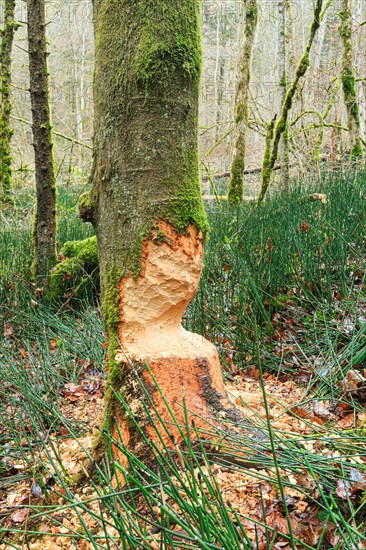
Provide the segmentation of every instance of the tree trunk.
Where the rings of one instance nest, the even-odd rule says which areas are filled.
[[[104,0],[94,0],[95,41],[96,47],[94,88],[95,120],[93,190],[82,198],[80,208],[83,219],[92,222],[97,233],[100,266],[102,306],[109,343],[109,381],[111,389],[106,397],[106,426],[118,440],[122,436],[125,444],[139,454],[145,453],[138,435],[113,393],[121,394],[147,436],[157,439],[152,424],[144,409],[138,375],[148,388],[152,400],[162,418],[170,425],[171,419],[154,381],[154,377],[181,425],[185,424],[182,389],[184,385],[187,410],[200,415],[203,426],[220,414],[235,415],[224,388],[217,351],[214,346],[203,338],[182,329],[181,322],[185,309],[196,293],[201,273],[204,238],[208,228],[201,196],[198,156],[198,105],[201,65],[200,0]],[[171,432],[178,442],[180,438],[177,426],[171,426]],[[162,428],[161,433],[169,446],[171,441]]]
[[[316,0],[314,11],[314,16],[310,31],[310,36],[303,55],[298,65],[292,82],[287,91],[279,119],[275,125],[273,119],[269,124],[267,130],[266,142],[262,168],[261,186],[258,198],[258,203],[262,201],[264,198],[270,183],[274,167],[277,160],[280,140],[287,126],[289,114],[291,110],[300,79],[304,77],[310,64],[310,54],[313,43],[324,13],[322,10],[323,0]]]
[[[45,0],[27,0],[28,18],[28,36],[30,87],[30,93],[32,113],[33,142],[35,158],[37,203],[34,229],[35,249],[35,259],[34,268],[35,276],[41,280],[47,278],[49,271],[56,263],[56,192],[53,156],[52,132],[49,99],[49,84],[47,64],[45,6]]]
[[[5,0],[4,11],[4,27],[1,32],[0,59],[0,202],[12,203],[13,201],[11,190],[12,163],[11,148],[11,138],[13,133],[10,126],[11,104],[11,57],[14,38],[14,33],[18,26],[15,22],[15,0]]]
[[[281,112],[283,103],[285,101],[287,89],[287,63],[286,59],[287,55],[286,40],[287,28],[286,5],[285,0],[279,0],[278,5],[278,65],[279,87],[280,91],[279,96],[279,112]],[[289,184],[289,180],[290,176],[289,171],[290,160],[289,153],[289,146],[288,125],[287,122],[280,143],[280,150],[279,159],[281,167],[280,174],[280,184],[281,188],[287,188]]]
[[[341,77],[343,90],[344,100],[346,106],[350,141],[351,158],[359,158],[363,156],[363,150],[360,135],[360,119],[358,99],[356,89],[356,80],[354,72],[353,61],[352,30],[351,7],[351,0],[342,0],[342,9],[340,13],[341,23],[341,34],[343,50],[342,63],[342,75]]]
[[[242,202],[244,194],[244,177],[246,145],[246,134],[248,125],[249,111],[248,103],[249,95],[249,88],[251,73],[251,63],[252,53],[258,17],[258,11],[257,0],[244,0],[245,12],[245,20],[244,41],[240,53],[237,70],[237,76],[235,106],[235,131],[234,146],[231,169],[231,176],[228,195],[228,199],[229,205],[239,204]]]

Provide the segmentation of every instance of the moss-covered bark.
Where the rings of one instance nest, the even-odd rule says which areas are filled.
[[[292,82],[287,91],[282,107],[282,111],[273,131],[272,139],[270,141],[267,134],[266,145],[262,169],[261,186],[260,192],[258,198],[258,203],[263,200],[269,186],[276,161],[278,157],[279,145],[281,137],[286,130],[289,116],[293,103],[294,98],[300,79],[304,77],[310,64],[310,52],[324,12],[322,12],[323,0],[316,0],[314,11],[314,15],[310,31],[309,39],[304,53],[298,65]]]
[[[356,81],[353,63],[352,30],[351,7],[351,0],[342,0],[342,8],[340,13],[341,23],[341,34],[343,51],[342,60],[342,74],[341,76],[344,100],[347,112],[350,141],[351,158],[358,158],[363,156],[363,152],[362,143],[360,137],[360,116],[358,99],[356,89]]]
[[[95,102],[95,136],[93,186],[92,198],[84,198],[82,208],[94,224],[98,238],[103,292],[108,295],[106,279],[118,281],[129,273],[138,274],[141,268],[142,242],[152,229],[156,219],[165,218],[182,233],[192,223],[206,234],[207,226],[200,190],[197,140],[198,104],[201,64],[201,48],[199,24],[199,0],[188,0],[183,3],[178,0],[94,0],[96,53],[94,98]],[[108,309],[109,305],[105,295],[104,309]]]
[[[45,8],[45,0],[27,0],[28,18],[28,41],[31,103],[32,113],[33,142],[35,157],[37,202],[34,228],[35,254],[34,271],[37,278],[46,280],[49,272],[56,262],[56,185],[53,158],[53,149],[51,119],[49,101],[49,78],[47,66],[47,54]]]
[[[287,25],[287,4],[286,0],[278,0],[278,65],[279,87],[279,113],[286,98],[287,86],[287,49],[286,45]],[[280,153],[279,157],[280,163],[280,186],[283,188],[287,188],[289,184],[289,180],[290,176],[289,171],[290,160],[289,149],[289,138],[288,125],[286,122],[286,126],[280,141]]]
[[[86,291],[95,292],[99,285],[99,270],[98,251],[96,237],[91,237],[84,240],[76,241],[69,241],[65,243],[60,252],[61,261],[55,267],[51,272],[50,281],[50,292],[53,298],[57,299],[66,298],[78,299],[85,295]]]
[[[258,11],[257,0],[244,0],[245,18],[245,28],[237,68],[237,76],[235,106],[235,133],[234,146],[231,169],[231,176],[228,195],[229,205],[241,204],[244,194],[244,177],[246,145],[246,135],[248,124],[249,112],[248,103],[251,72],[251,61],[257,23],[258,17]]]
[[[119,344],[117,327],[121,322],[121,297],[119,287],[122,279],[130,274],[137,277],[142,267],[142,244],[156,226],[157,220],[165,219],[180,233],[184,233],[191,224],[205,235],[208,229],[201,196],[198,154],[198,103],[201,67],[200,0],[94,0],[95,40],[95,74],[94,85],[95,121],[93,189],[90,195],[82,197],[81,212],[83,218],[93,223],[97,233],[101,281],[102,308],[109,340],[109,371],[111,384],[117,392],[131,373],[127,365],[116,364],[115,357]],[[113,400],[110,395],[111,400],[107,405],[111,418],[113,414]]]
[[[0,201],[9,203],[13,202],[11,191],[12,161],[11,150],[11,144],[12,130],[10,126],[11,104],[11,59],[14,36],[14,33],[18,26],[14,19],[15,15],[15,0],[5,0],[4,11],[4,26],[1,32],[0,59]]]

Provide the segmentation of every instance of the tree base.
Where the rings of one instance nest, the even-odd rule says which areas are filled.
[[[144,242],[142,270],[137,280],[130,276],[122,280],[119,286],[121,323],[117,329],[121,346],[116,354],[109,374],[111,388],[108,406],[108,426],[114,438],[143,459],[148,459],[143,435],[156,445],[172,448],[182,442],[187,429],[191,430],[190,436],[194,439],[198,431],[202,440],[213,440],[215,428],[225,430],[225,421],[239,423],[242,427],[246,423],[228,397],[224,384],[217,350],[211,343],[199,335],[188,332],[181,325],[182,317],[187,306],[196,293],[202,269],[203,246],[202,237],[192,225],[186,234],[181,235],[166,221],[160,220],[153,235]],[[114,456],[125,466],[127,459],[117,445],[113,445]],[[123,396],[123,402],[127,408],[118,400],[118,395]],[[194,417],[194,430],[191,424]]]

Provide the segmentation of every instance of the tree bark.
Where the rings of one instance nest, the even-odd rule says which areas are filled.
[[[342,0],[342,8],[340,13],[341,23],[341,34],[343,51],[342,60],[342,74],[341,76],[344,100],[346,106],[350,140],[351,158],[359,158],[363,156],[363,150],[360,135],[360,119],[359,106],[356,88],[356,80],[354,72],[353,59],[352,32],[351,5],[351,0]]]
[[[249,88],[251,73],[251,64],[252,54],[258,17],[258,11],[257,0],[244,0],[245,14],[245,26],[244,35],[237,67],[237,76],[235,106],[235,130],[234,145],[231,169],[231,176],[228,195],[229,205],[239,204],[242,202],[244,194],[244,179],[246,144],[246,137],[249,115],[248,98],[249,100]]]
[[[283,103],[285,101],[287,89],[287,60],[286,35],[287,33],[286,0],[278,0],[278,65],[279,87],[279,112],[281,112]],[[290,176],[289,171],[290,160],[289,153],[289,146],[288,125],[287,122],[279,146],[280,150],[279,157],[279,161],[281,166],[280,175],[280,184],[281,188],[287,188],[289,184],[289,180]]]
[[[1,32],[0,59],[0,201],[6,203],[13,203],[11,191],[12,163],[11,148],[11,138],[13,133],[10,126],[11,106],[11,59],[15,30],[19,27],[15,21],[15,0],[5,0],[4,11],[4,26]]]
[[[269,124],[267,130],[266,142],[262,168],[261,186],[258,198],[258,203],[262,201],[264,198],[270,183],[274,167],[277,160],[280,140],[287,126],[289,114],[292,108],[293,102],[298,86],[300,79],[304,77],[310,64],[310,53],[314,40],[322,19],[322,10],[323,0],[316,0],[314,12],[314,16],[310,31],[310,36],[304,53],[298,65],[292,82],[287,91],[283,104],[280,117],[275,125],[273,119]]]
[[[28,39],[31,107],[32,111],[33,146],[34,146],[36,178],[36,191],[37,199],[34,232],[35,255],[34,270],[35,275],[38,279],[47,281],[48,272],[56,263],[56,187],[53,156],[52,129],[49,101],[49,78],[47,66],[47,55],[45,9],[45,0],[27,0],[28,18]]]
[[[217,352],[214,346],[200,336],[185,331],[181,325],[184,310],[195,295],[201,274],[204,239],[208,229],[201,196],[198,156],[198,105],[201,65],[200,0],[94,0],[95,42],[96,46],[94,87],[95,121],[93,185],[91,193],[82,197],[80,209],[83,220],[92,221],[97,234],[100,266],[102,307],[109,343],[109,391],[106,397],[105,425],[112,434],[139,455],[144,455],[145,449],[137,431],[120,405],[116,393],[122,396],[145,433],[156,441],[156,433],[143,405],[143,396],[136,377],[141,379],[148,389],[153,405],[145,403],[155,417],[154,407],[169,426],[176,441],[180,441],[180,435],[156,386],[156,381],[180,425],[185,424],[182,389],[184,385],[186,406],[190,414],[199,414],[198,425],[205,426],[218,415],[236,415],[225,391]],[[173,443],[161,427],[161,434],[168,446]],[[98,449],[103,449],[101,437]]]

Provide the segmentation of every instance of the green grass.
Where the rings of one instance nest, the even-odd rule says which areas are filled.
[[[253,320],[260,324],[262,335],[274,333],[273,314],[285,309],[288,302],[310,309],[312,318],[314,309],[327,318],[339,297],[350,302],[351,310],[357,302],[365,278],[366,226],[366,176],[364,171],[346,177],[342,174],[324,174],[320,181],[316,178],[293,188],[287,193],[275,193],[270,200],[256,208],[246,204],[236,212],[229,211],[225,205],[221,209],[212,205],[208,214],[212,230],[206,249],[203,275],[197,296],[187,313],[187,325],[218,343],[222,341],[231,342],[237,362],[242,363],[248,353],[252,356]],[[328,202],[324,205],[319,201],[312,201],[307,197],[312,193],[326,193]]]
[[[106,457],[102,464],[96,466],[97,476],[83,481],[93,492],[99,507],[93,507],[87,496],[81,501],[59,453],[64,428],[81,445],[81,436],[88,432],[88,423],[78,423],[61,411],[60,393],[67,383],[78,383],[86,363],[97,374],[103,372],[105,339],[99,309],[93,300],[85,298],[71,305],[68,301],[51,304],[31,283],[33,193],[25,187],[16,190],[16,210],[0,212],[0,318],[5,330],[0,333],[0,490],[25,479],[40,486],[46,500],[29,505],[32,515],[25,531],[22,527],[6,530],[0,517],[0,540],[5,539],[9,548],[23,548],[23,542],[37,536],[39,523],[46,521],[50,528],[60,524],[62,514],[76,513],[81,528],[69,535],[75,545],[85,539],[95,549],[146,549],[155,541],[159,550],[190,548],[237,550],[252,548],[245,529],[246,516],[235,511],[216,483],[211,451],[201,448],[199,454],[193,449],[188,426],[182,427],[183,452],[170,453],[141,434],[160,468],[154,469],[140,461],[124,447],[119,448],[130,466],[126,470]],[[212,231],[206,249],[200,290],[185,314],[185,325],[217,343],[226,374],[232,376],[230,357],[241,374],[254,366],[277,373],[278,378],[296,376],[299,369],[305,372],[303,408],[314,398],[353,402],[354,411],[365,411],[356,396],[343,396],[340,382],[350,368],[362,371],[366,366],[366,302],[365,293],[366,211],[366,172],[347,172],[306,179],[284,195],[276,193],[257,209],[248,204],[232,212],[213,204],[207,208]],[[345,432],[328,425],[319,431],[311,424],[312,432],[302,438],[272,429],[269,417],[257,420],[257,428],[269,435],[268,439],[254,444],[252,437],[231,439],[232,448],[250,447],[259,467],[258,481],[268,482],[264,467],[275,470],[280,494],[285,494],[290,481],[281,475],[303,471],[316,482],[317,492],[306,483],[298,488],[309,502],[318,507],[324,526],[332,522],[340,541],[331,547],[324,527],[323,540],[314,546],[300,542],[295,534],[277,533],[264,517],[257,520],[258,531],[264,531],[268,549],[284,538],[292,548],[328,549],[360,548],[365,534],[365,501],[350,499],[340,501],[336,494],[337,482],[349,479],[358,457],[357,469],[365,475],[366,436],[365,429],[351,429]],[[58,190],[58,244],[93,235],[92,227],[81,223],[77,216],[77,199],[84,188],[60,186]],[[88,529],[87,517],[93,517],[103,534],[113,527],[124,542],[114,540],[117,535],[107,535],[103,540]],[[11,457],[25,465],[25,471],[5,477]],[[331,457],[308,449],[309,443],[334,449]],[[326,193],[327,203],[308,200],[309,193]],[[149,415],[149,396],[141,385],[141,399]],[[229,465],[240,474],[249,470],[246,465]],[[116,471],[119,475],[118,487],[111,479]],[[64,504],[56,503],[62,491]],[[118,396],[124,409],[128,405]],[[85,449],[84,457],[93,461]],[[289,514],[284,504],[284,517]]]

